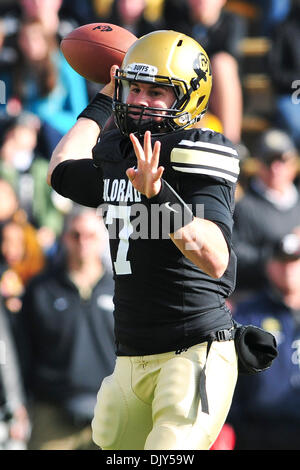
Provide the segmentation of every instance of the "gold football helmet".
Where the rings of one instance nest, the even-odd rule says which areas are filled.
[[[116,123],[123,135],[127,135],[131,132],[136,132],[141,136],[148,128],[154,135],[172,132],[189,127],[200,120],[207,108],[212,85],[212,78],[210,62],[206,53],[199,43],[184,34],[173,31],[161,30],[163,31],[155,31],[140,38],[132,45],[126,54],[120,69],[116,73],[116,85],[113,106]],[[172,87],[176,98],[171,110],[126,104],[131,81],[149,83],[155,83],[165,86]],[[163,118],[159,123],[153,118],[159,116]],[[135,120],[128,115],[135,115]]]

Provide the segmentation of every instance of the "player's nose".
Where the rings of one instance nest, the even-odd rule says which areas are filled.
[[[150,104],[149,96],[146,92],[142,91],[135,97],[134,104],[141,106],[146,106],[146,107],[150,105],[149,102]]]

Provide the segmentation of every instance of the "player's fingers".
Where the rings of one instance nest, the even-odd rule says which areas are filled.
[[[161,147],[161,143],[160,141],[156,141],[154,144],[152,155],[152,159],[151,164],[152,162],[152,168],[157,168],[159,164],[160,152]]]
[[[112,65],[110,71],[110,80],[113,81],[114,81],[117,71],[119,67],[118,65]]]
[[[135,178],[136,174],[136,170],[134,168],[131,168],[127,169],[126,173],[130,181],[131,181],[132,183]]]
[[[138,161],[141,160],[145,160],[144,150],[143,149],[139,141],[135,135],[131,133],[129,136],[131,141],[132,142],[136,157],[137,157]]]
[[[164,171],[164,166],[163,168],[162,166],[158,168],[156,174],[156,181],[160,179],[161,178]]]
[[[109,96],[112,98],[113,98],[115,86],[115,76],[116,72],[119,67],[117,65],[113,65],[110,70],[110,82],[108,83],[100,90],[102,94]]]
[[[146,131],[144,135],[144,148],[145,158],[149,163],[152,159],[152,148],[151,137],[151,133],[150,131]]]

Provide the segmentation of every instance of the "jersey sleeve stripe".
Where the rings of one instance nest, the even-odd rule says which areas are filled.
[[[239,160],[235,159],[230,156],[222,155],[211,152],[203,152],[200,150],[187,149],[183,149],[175,148],[171,153],[171,163],[188,164],[192,166],[206,166],[215,169],[227,171],[237,175],[239,174]]]
[[[216,152],[220,152],[222,154],[226,154],[230,155],[230,156],[238,159],[239,158],[238,153],[236,150],[231,147],[226,146],[224,145],[216,144],[208,142],[197,141],[195,142],[188,140],[184,139],[180,141],[178,145],[185,147],[198,149],[201,150],[206,151],[210,151],[212,150]]]
[[[200,165],[196,165],[184,164],[178,165],[176,164],[172,166],[174,169],[181,168],[189,168],[193,171],[196,167],[199,170],[203,169],[212,170],[213,170],[225,173],[234,177],[238,177],[237,173],[230,172],[230,171],[215,167],[213,168],[209,167],[211,166]]]
[[[187,167],[173,166],[174,170],[181,172],[188,173],[198,174],[202,174],[219,177],[227,180],[233,183],[237,183],[237,177],[223,171],[219,171],[216,169],[210,169],[203,167],[196,167],[190,168],[192,167]]]

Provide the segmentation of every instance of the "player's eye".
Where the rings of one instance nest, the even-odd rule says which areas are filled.
[[[163,92],[160,90],[153,90],[149,92],[150,96],[155,97],[159,97],[163,96]]]
[[[140,92],[140,88],[136,85],[131,85],[130,88],[130,92],[133,93],[138,94]]]

